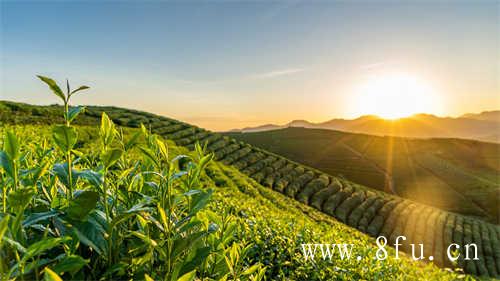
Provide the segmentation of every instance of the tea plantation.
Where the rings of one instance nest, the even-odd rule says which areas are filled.
[[[494,223],[500,223],[498,199],[500,191],[500,144],[483,142],[474,140],[443,138],[425,139],[379,136],[320,129],[290,127],[278,130],[250,133],[228,133],[227,135],[315,168],[331,175],[340,175],[356,183],[449,211],[479,218]]]
[[[304,262],[299,247],[300,243],[354,243],[363,257],[373,257],[377,248],[373,239],[355,230],[356,229],[373,237],[384,235],[393,243],[399,234],[407,237],[402,250],[409,251],[409,243],[424,243],[424,257],[433,256],[435,265],[449,268],[458,267],[470,274],[488,277],[498,277],[500,273],[500,226],[480,220],[431,207],[376,190],[333,176],[231,138],[171,119],[144,112],[112,107],[90,107],[74,121],[75,125],[97,126],[104,111],[117,126],[136,128],[142,124],[153,133],[173,142],[179,151],[194,150],[197,142],[208,145],[206,150],[213,153],[215,162],[209,165],[202,180],[204,185],[217,186],[214,195],[215,201],[209,206],[215,213],[233,214],[238,230],[235,235],[249,245],[242,266],[261,265],[266,267],[265,274],[270,280],[283,279],[303,280],[326,279],[350,280],[355,279],[387,280],[408,279],[458,279],[456,275],[437,269],[434,265],[411,261],[406,258],[398,260],[391,258],[382,262],[371,259],[353,260],[335,260],[314,265]],[[34,139],[48,129],[48,125],[64,122],[60,106],[34,106],[9,102],[0,102],[0,119],[6,127],[13,128],[21,135],[28,134]],[[455,265],[445,258],[446,248],[451,242],[461,245],[459,259]],[[479,260],[464,260],[464,244],[477,243]],[[79,129],[90,133],[83,133],[91,143],[94,135],[86,126]],[[93,148],[83,142],[77,145]],[[223,218],[212,221],[222,220],[217,225],[224,225]]]

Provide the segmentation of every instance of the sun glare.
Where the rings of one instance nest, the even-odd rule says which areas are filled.
[[[355,91],[351,104],[352,110],[355,115],[360,115],[373,114],[386,119],[396,119],[409,116],[418,113],[437,113],[439,110],[439,100],[437,95],[430,85],[424,81],[410,75],[402,74],[383,75],[371,76],[365,81],[360,84]]]

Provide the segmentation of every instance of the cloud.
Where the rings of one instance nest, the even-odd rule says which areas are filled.
[[[369,71],[377,69],[382,69],[396,66],[400,64],[398,61],[393,61],[390,60],[386,61],[381,61],[373,63],[363,65],[359,66],[359,69],[363,71]]]
[[[260,73],[252,76],[255,78],[262,79],[273,78],[281,76],[294,74],[299,73],[304,71],[306,69],[298,68],[287,68],[289,69],[284,69],[272,71],[264,73]]]
[[[378,68],[386,66],[389,63],[387,62],[378,62],[376,63],[368,64],[360,66],[360,69],[365,70],[369,70]]]

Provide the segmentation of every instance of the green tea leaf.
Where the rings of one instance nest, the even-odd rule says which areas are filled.
[[[100,131],[100,136],[104,146],[106,146],[110,145],[113,141],[117,132],[115,128],[114,124],[105,112],[102,113]]]
[[[66,210],[66,212],[70,218],[77,220],[83,220],[96,206],[99,196],[97,192],[93,191],[86,190],[82,191],[83,190],[79,190],[74,193],[73,201],[72,199],[68,207]]]
[[[160,215],[161,221],[163,225],[164,228],[165,226],[165,229],[168,225],[168,222],[166,214],[164,210],[160,205],[159,203],[157,206],[158,211]]]
[[[155,247],[159,244],[154,240],[152,239],[148,236],[140,232],[136,231],[131,231],[130,233],[134,236],[140,239],[152,247]]]
[[[11,247],[15,249],[21,253],[26,253],[26,248],[24,247],[18,242],[11,239],[6,236],[3,237],[3,242],[4,242]]]
[[[199,231],[190,234],[185,237],[181,237],[173,241],[173,245],[172,254],[171,258],[175,259],[176,258],[183,252],[188,250],[192,248],[197,240],[207,235],[208,235],[208,233],[204,231]]]
[[[124,152],[120,149],[110,149],[106,151],[105,152],[101,157],[101,159],[106,169],[110,167],[116,163],[120,158],[123,153]]]
[[[62,125],[58,125],[53,128],[53,138],[55,142],[60,149],[65,152],[69,152],[73,148],[77,141],[77,133],[75,128]]]
[[[193,270],[202,264],[210,254],[212,250],[210,246],[204,246],[206,247],[197,248],[195,253],[193,257],[184,264],[183,264],[179,274],[184,274]]]
[[[107,245],[106,240],[104,236],[105,231],[104,226],[92,218],[91,214],[88,219],[80,223],[74,225],[73,229],[72,229],[79,240],[82,244],[86,245],[91,248],[95,251],[100,255],[106,251]]]
[[[176,280],[179,281],[191,281],[195,279],[196,275],[196,270],[194,270],[192,271],[187,273],[182,276],[178,279]]]
[[[47,84],[54,94],[61,98],[62,102],[66,102],[66,100],[65,96],[62,91],[54,80],[50,78],[39,75],[37,75],[38,78]]]
[[[30,245],[27,249],[25,254],[24,254],[21,262],[24,263],[31,258],[41,254],[47,250],[51,249],[58,246],[63,243],[69,241],[70,239],[69,237],[65,237],[63,238],[45,238],[42,240],[34,243]]]
[[[159,151],[161,156],[162,156],[164,160],[168,160],[168,148],[165,144],[160,138],[156,138],[156,143],[158,150]]]
[[[58,274],[53,271],[48,267],[47,266],[44,270],[44,281],[63,281],[63,280]]]
[[[68,79],[66,79],[67,94],[69,95],[70,93],[70,87]]]
[[[149,207],[144,207],[147,205],[144,203],[138,203],[131,208],[124,212],[123,212],[112,219],[110,226],[111,230],[112,229],[117,225],[123,222],[132,217],[137,213],[139,213],[145,211],[149,211],[152,209]]]
[[[44,164],[38,167],[34,170],[33,178],[35,182],[39,180],[48,170],[50,166],[51,163],[47,161],[48,162],[42,163]]]
[[[13,178],[14,176],[13,167],[12,163],[13,164],[9,156],[4,151],[0,151],[0,166],[3,167],[3,168],[8,175]]]
[[[12,131],[9,130],[5,132],[4,139],[4,149],[5,153],[9,156],[11,160],[15,160],[19,158],[20,150],[20,146],[17,137]]]
[[[86,107],[82,106],[78,106],[80,107],[74,107],[70,108],[68,112],[68,116],[67,118],[69,122],[72,122],[78,115],[86,110]]]
[[[141,136],[142,135],[140,131],[138,132],[136,132],[126,143],[124,147],[126,151],[132,148],[137,145]]]
[[[213,191],[214,190],[210,189],[208,191],[196,194],[192,196],[193,199],[192,203],[192,207],[193,206],[190,211],[190,215],[194,215],[195,214],[200,210],[205,207],[211,197]]]
[[[204,169],[213,158],[214,154],[210,153],[211,154],[206,155],[202,158],[201,159],[199,163],[200,169]]]
[[[261,265],[258,263],[255,264],[247,269],[241,274],[244,275],[248,275],[253,274],[256,270],[260,268]]]
[[[101,186],[103,182],[103,174],[89,169],[84,169],[86,170],[75,171],[74,170],[73,175],[86,181],[95,187],[99,189],[100,189]]]
[[[58,163],[53,166],[53,172],[58,178],[65,186],[69,186],[68,163]],[[74,170],[72,171],[73,175],[73,179],[75,182],[78,177],[78,173]]]
[[[156,167],[159,167],[159,163],[158,160],[152,151],[147,148],[141,147],[139,147],[139,149],[146,158],[147,159],[151,160]]]
[[[35,190],[33,188],[29,187],[22,187],[11,191],[8,196],[8,201],[10,205],[18,209],[22,209],[26,207],[32,198],[35,194]]]
[[[76,255],[68,255],[70,256],[66,256],[57,263],[53,268],[56,273],[62,275],[62,274],[67,272],[73,275],[89,262],[89,260],[85,259],[80,256]]]
[[[51,210],[51,211],[37,213],[33,213],[31,214],[23,221],[22,226],[24,227],[28,227],[41,221],[46,220],[55,216],[59,214],[59,212],[55,210]]]
[[[74,90],[69,94],[72,95],[80,91],[85,90],[91,88],[87,86],[80,86],[80,87]]]

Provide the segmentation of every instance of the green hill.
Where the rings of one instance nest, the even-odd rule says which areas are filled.
[[[445,210],[479,218],[492,222],[499,222],[498,197],[500,190],[500,144],[460,139],[414,139],[394,137],[383,137],[320,129],[288,128],[279,130],[251,133],[231,133],[230,136],[318,169],[332,175],[340,175],[354,182]]]
[[[95,125],[102,112],[106,111],[116,124],[129,127],[138,127],[142,122],[154,132],[170,140],[174,141],[176,145],[192,149],[196,141],[208,144],[208,149],[214,152],[217,162],[206,172],[223,191],[217,195],[222,204],[216,205],[215,210],[229,204],[247,225],[249,233],[241,233],[243,238],[254,240],[262,248],[256,248],[254,258],[270,266],[272,279],[282,278],[301,279],[330,278],[334,276],[357,279],[371,279],[378,275],[380,279],[404,278],[409,279],[439,279],[438,274],[444,278],[455,278],[429,268],[421,269],[421,263],[411,263],[407,259],[378,263],[363,260],[359,262],[353,261],[323,265],[319,271],[315,267],[301,268],[304,264],[297,249],[297,236],[312,243],[332,243],[339,240],[351,241],[355,244],[367,245],[369,251],[377,251],[373,240],[304,205],[309,205],[335,218],[341,222],[372,236],[385,235],[393,243],[397,235],[408,236],[407,242],[426,244],[425,257],[433,255],[435,264],[448,267],[454,266],[445,257],[446,246],[453,242],[462,245],[474,242],[478,245],[479,261],[463,260],[464,250],[461,246],[461,257],[456,266],[463,268],[468,273],[486,276],[497,276],[500,271],[500,247],[499,242],[500,230],[498,226],[473,218],[427,206],[354,183],[340,177],[333,176],[239,141],[170,119],[143,112],[111,107],[89,107],[87,111],[77,122],[82,125]],[[48,125],[61,121],[59,106],[43,107],[6,102],[1,102],[0,107],[0,118],[4,123],[19,126],[30,124]],[[261,186],[269,187],[297,200],[287,198]],[[403,249],[408,251],[409,245],[405,242]],[[284,264],[272,264],[277,259]],[[281,272],[280,268],[285,268],[287,272]]]

